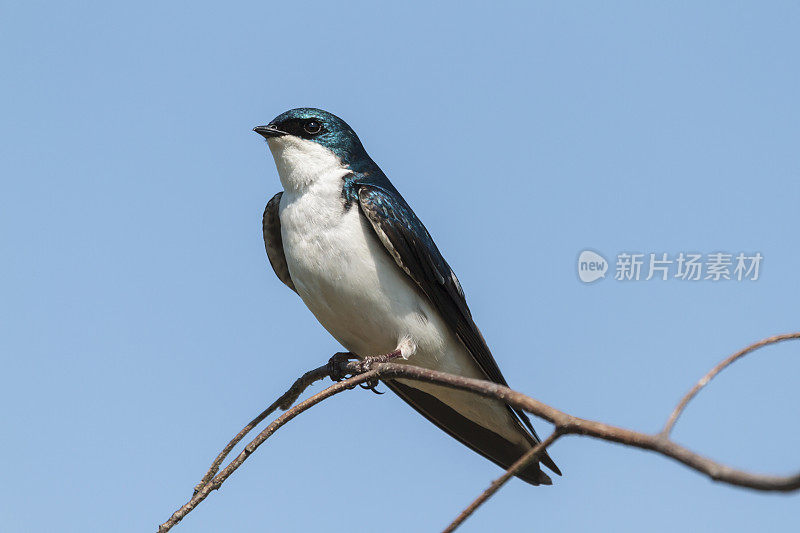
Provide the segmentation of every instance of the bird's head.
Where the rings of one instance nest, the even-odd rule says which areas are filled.
[[[348,169],[369,158],[356,134],[348,124],[338,117],[326,111],[313,108],[296,108],[280,114],[267,125],[254,127],[254,131],[266,139],[273,155],[283,184],[288,188],[309,183],[317,176],[341,169]]]

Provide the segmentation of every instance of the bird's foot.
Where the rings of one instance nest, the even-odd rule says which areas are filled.
[[[331,357],[328,363],[328,369],[331,379],[335,381],[341,381],[349,376],[356,375],[349,372],[342,371],[342,366],[350,361],[358,358],[356,355],[349,352],[340,352]],[[402,356],[400,349],[386,354],[366,357],[357,364],[359,374],[370,371],[374,364],[383,363]],[[377,394],[384,394],[376,389],[380,381],[376,378],[374,378],[359,384],[361,388],[367,389]]]
[[[374,364],[383,363],[402,356],[401,350],[398,349],[390,353],[376,356],[365,357],[359,364],[359,368],[362,373],[370,370]],[[376,394],[385,394],[377,390],[379,381],[376,377],[360,384],[361,388],[369,390]]]
[[[351,374],[347,372],[343,371],[343,365],[352,360],[358,360],[358,356],[350,352],[338,352],[331,357],[327,365],[328,369],[328,373],[331,379],[336,382],[344,380]]]
[[[375,364],[385,363],[402,356],[401,351],[398,349],[387,354],[365,357],[358,363],[359,371],[361,373],[370,371]]]

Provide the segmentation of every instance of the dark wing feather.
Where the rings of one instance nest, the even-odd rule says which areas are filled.
[[[267,254],[270,263],[275,273],[280,280],[291,289],[296,292],[294,284],[290,276],[284,251],[282,241],[279,213],[279,205],[283,192],[279,192],[270,199],[265,208],[262,219],[262,228],[264,241]]]
[[[505,469],[506,469],[529,450],[519,444],[514,444],[467,418],[433,396],[413,387],[394,381],[388,380],[384,383],[396,394],[435,425],[460,442]],[[538,462],[532,462],[517,474],[519,478],[533,485],[552,485],[552,480],[541,470]]]
[[[490,380],[503,385],[507,383],[473,319],[457,277],[440,253],[429,233],[402,197],[391,187],[363,183],[356,185],[360,207],[382,243],[398,265],[410,276],[432,303],[465,346]],[[540,440],[524,411],[508,407],[528,430],[532,442],[537,444]],[[541,461],[555,472],[561,474],[554,462],[545,454]]]

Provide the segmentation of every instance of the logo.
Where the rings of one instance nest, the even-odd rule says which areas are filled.
[[[660,253],[621,252],[617,254],[613,278],[620,282],[660,280],[658,281],[677,280],[684,282],[709,281],[715,282],[736,281],[758,281],[764,257],[760,252],[744,253],[729,253],[720,251],[706,254],[694,252]],[[591,250],[584,250],[578,256],[578,276],[583,283],[592,283],[604,277],[610,265],[603,256]]]
[[[605,277],[605,274],[608,269],[608,263],[604,257],[590,250],[583,250],[578,257],[578,275],[581,281],[585,283],[590,283]]]

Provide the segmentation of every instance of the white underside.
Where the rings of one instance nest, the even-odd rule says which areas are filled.
[[[388,353],[400,347],[408,362],[420,366],[480,379],[485,377],[471,356],[408,277],[388,254],[355,203],[346,209],[342,196],[342,178],[347,172],[333,153],[318,144],[293,137],[279,137],[269,141],[285,191],[280,202],[280,215],[283,244],[289,271],[299,296],[327,331],[348,350],[362,357]],[[463,415],[514,442],[527,442],[503,403],[434,385],[400,380],[405,384],[432,394]]]

